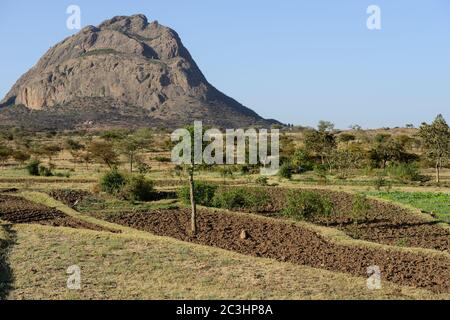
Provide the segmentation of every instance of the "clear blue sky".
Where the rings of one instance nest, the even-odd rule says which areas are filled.
[[[265,117],[296,124],[314,125],[321,119],[333,121],[339,128],[346,128],[351,124],[359,124],[364,127],[401,126],[407,123],[419,124],[433,119],[436,114],[442,113],[450,122],[450,0],[312,0],[308,1],[294,0],[277,1],[255,0],[169,0],[94,1],[74,0],[43,1],[1,0],[0,5],[0,96],[3,97],[19,76],[35,64],[48,48],[74,32],[66,28],[66,7],[71,4],[80,5],[82,12],[82,26],[91,24],[95,25],[112,16],[143,13],[151,20],[155,20],[176,30],[209,81],[219,89]],[[371,31],[366,28],[366,10],[369,4],[377,4],[382,10],[382,31]]]

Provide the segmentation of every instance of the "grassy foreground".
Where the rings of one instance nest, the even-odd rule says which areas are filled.
[[[337,273],[265,259],[250,257],[218,249],[186,243],[167,238],[148,235],[142,237],[136,234],[119,234],[33,225],[16,225],[13,229],[15,236],[14,242],[10,243],[6,263],[12,271],[11,288],[6,292],[9,299],[338,299],[342,298],[361,299],[382,299],[449,298],[432,294],[428,291],[402,287],[384,283],[382,290],[367,290],[365,279]],[[66,286],[68,275],[65,270],[72,265],[78,265],[81,269],[81,290],[69,290]],[[0,237],[7,238],[6,225],[1,225]]]

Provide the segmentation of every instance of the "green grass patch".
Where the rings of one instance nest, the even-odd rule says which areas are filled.
[[[394,201],[412,206],[422,210],[428,213],[432,212],[436,214],[439,219],[445,222],[450,223],[450,195],[444,193],[422,192],[405,192],[396,191],[392,192],[369,192],[366,194],[388,200]]]

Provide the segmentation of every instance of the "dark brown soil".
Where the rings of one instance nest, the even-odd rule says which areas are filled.
[[[307,190],[317,192],[329,198],[334,205],[335,211],[334,215],[327,217],[318,217],[312,220],[311,222],[321,225],[338,228],[353,238],[384,244],[426,248],[450,252],[450,232],[447,230],[437,225],[437,222],[430,222],[408,210],[397,205],[371,199],[366,199],[371,206],[365,217],[356,224],[351,215],[354,197],[351,193],[314,189],[302,189],[297,190],[302,191]],[[276,217],[283,208],[288,189],[271,187],[266,189],[270,197],[270,202],[262,214]]]
[[[53,190],[49,192],[49,195],[54,198],[54,199],[63,203],[72,208],[76,207],[77,203],[78,204],[85,199],[93,196],[90,192],[82,190],[62,189],[58,189],[60,190]]]
[[[16,188],[0,188],[0,193],[14,193],[18,192],[18,189]]]
[[[19,224],[24,223],[34,223],[44,225],[69,227],[73,228],[86,229],[100,231],[113,231],[90,223],[79,220],[69,216],[58,210],[34,203],[25,199],[19,197],[7,195],[0,195],[0,219],[11,223],[15,223]]]
[[[330,270],[350,273],[354,275],[367,277],[368,266],[376,265],[380,267],[382,279],[401,284],[430,289],[436,292],[448,292],[450,284],[450,259],[440,255],[432,256],[413,253],[381,250],[372,248],[340,245],[329,242],[319,235],[311,231],[291,223],[265,218],[259,218],[248,215],[240,215],[218,211],[200,210],[198,214],[198,232],[196,236],[191,236],[188,229],[190,216],[189,209],[181,210],[159,210],[148,213],[126,213],[106,215],[102,217],[111,222],[150,232],[157,235],[173,237],[177,239],[221,248],[253,256],[270,258]],[[241,239],[243,229],[247,235],[247,239]]]
[[[177,187],[181,186],[186,185],[186,181],[184,180],[168,179],[156,179],[158,180],[154,180],[155,186],[160,187]],[[243,185],[247,184],[247,181],[243,180],[241,180],[235,179],[237,180],[230,181],[226,181],[226,185],[228,186]],[[223,180],[203,180],[201,181],[207,182],[218,185],[222,185],[223,184]]]
[[[9,178],[1,177],[0,179],[0,183],[66,183],[64,182],[71,183],[92,183],[98,181],[94,179],[89,179],[67,178],[57,178],[47,177],[35,178],[31,177],[23,178]]]

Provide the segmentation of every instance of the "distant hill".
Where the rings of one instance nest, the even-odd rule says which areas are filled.
[[[97,27],[89,26],[54,46],[40,59],[38,63],[18,80],[1,102],[0,107],[0,120],[2,125],[16,125],[39,129],[65,129],[120,126],[133,127],[145,126],[178,127],[191,123],[198,118],[208,125],[232,128],[245,127],[254,125],[269,126],[277,121],[264,119],[253,111],[219,91],[208,82],[175,31],[154,21],[149,23],[144,15],[118,16],[104,22]]]

